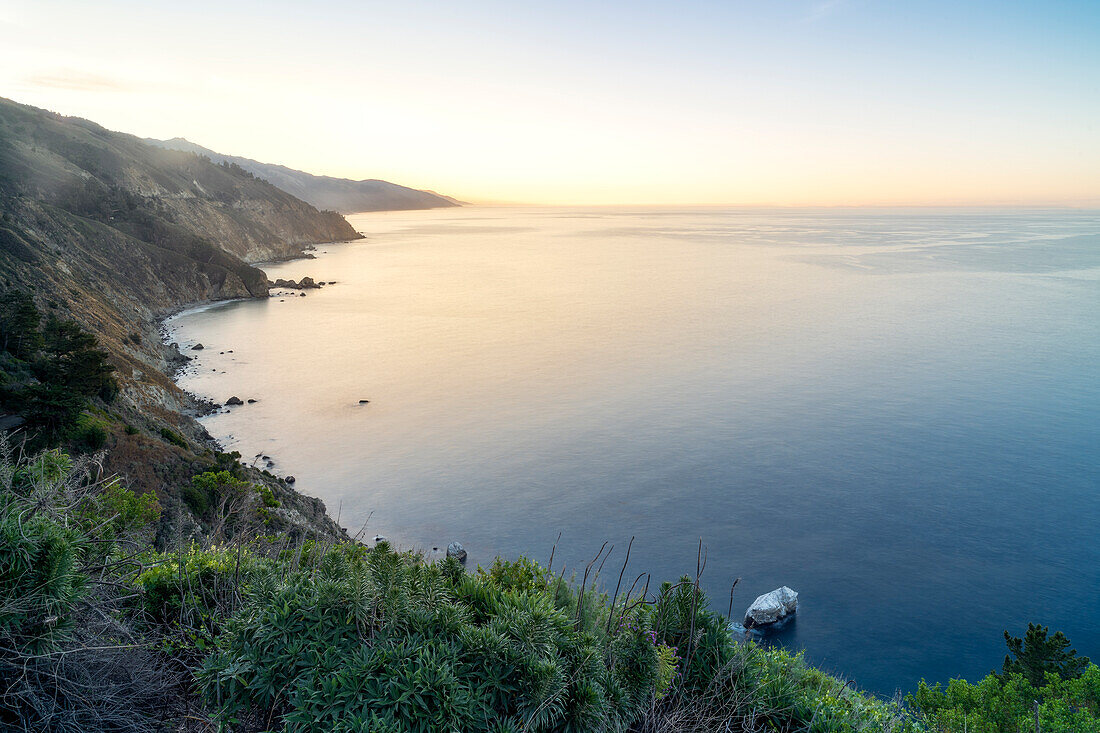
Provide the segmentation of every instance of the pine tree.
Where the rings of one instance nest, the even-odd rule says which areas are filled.
[[[17,359],[26,360],[42,346],[42,338],[39,328],[41,316],[32,299],[27,293],[16,290],[7,290],[0,297],[0,351],[6,351]]]
[[[1088,657],[1078,657],[1076,650],[1069,648],[1071,642],[1060,630],[1048,639],[1049,628],[1045,626],[1029,623],[1025,638],[1013,637],[1005,630],[1004,635],[1010,654],[1006,655],[1003,665],[1003,676],[1015,673],[1020,674],[1027,678],[1031,685],[1037,688],[1044,686],[1046,673],[1053,672],[1063,679],[1072,679],[1080,676],[1090,663]]]

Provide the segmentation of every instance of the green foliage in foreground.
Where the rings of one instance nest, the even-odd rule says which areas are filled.
[[[6,444],[0,443],[5,453],[0,473],[0,649],[34,652],[45,652],[74,627],[74,606],[84,597],[92,571],[114,561],[123,546],[155,523],[160,511],[154,495],[136,495],[115,480],[94,481],[88,463],[76,462],[57,450],[45,451],[19,466],[12,465]]]
[[[371,550],[355,544],[289,543],[283,536],[161,553],[149,550],[151,528],[159,510],[151,496],[135,495],[113,479],[100,479],[93,463],[52,450],[18,463],[0,440],[0,728],[59,731],[122,730],[140,733],[177,728],[182,715],[234,733],[320,731],[629,731],[640,733],[743,731],[838,733],[1000,733],[1039,730],[1100,733],[1100,669],[1075,655],[1065,637],[1034,626],[1023,639],[1010,638],[1005,672],[972,684],[957,679],[944,688],[922,684],[904,706],[867,696],[807,664],[800,655],[734,640],[690,577],[662,585],[655,594],[608,597],[563,579],[524,557],[470,573],[454,560],[432,563],[415,554],[393,552],[384,542]],[[227,494],[274,511],[278,501],[244,484],[229,472],[202,473],[192,485],[207,501],[212,521]],[[1044,675],[1037,686],[1028,679],[1036,669]]]
[[[625,730],[642,712],[657,684],[661,664],[654,642],[636,630],[607,637],[598,618],[582,615],[580,622],[567,610],[576,604],[568,589],[525,583],[517,587],[488,572],[468,576],[455,561],[430,565],[381,545],[369,551],[347,545],[330,550],[312,567],[257,583],[247,604],[228,625],[217,652],[208,659],[199,676],[204,691],[225,722],[239,722],[250,714],[297,731],[587,730]]]
[[[316,555],[306,567],[255,577],[242,604],[198,673],[199,685],[223,724],[235,730],[338,731],[615,731],[642,730],[645,723],[680,716],[679,731],[688,729],[684,710],[706,706],[708,698],[734,704],[722,721],[776,731],[868,731],[907,730],[897,707],[863,696],[784,652],[733,642],[723,617],[710,611],[690,581],[663,587],[654,603],[625,598],[612,608],[605,596],[580,590],[523,558],[468,575],[453,559],[431,564],[414,555],[393,552],[383,543],[372,549],[343,545]]]
[[[1049,628],[1030,623],[1024,638],[1012,637],[1007,631],[1003,634],[1009,651],[1004,660],[1002,674],[991,674],[976,684],[954,679],[944,689],[921,682],[916,693],[906,697],[907,704],[916,711],[927,729],[945,733],[998,733],[1002,731],[1061,731],[1100,732],[1100,669],[1085,657],[1079,657],[1062,631],[1048,637]]]
[[[1022,674],[991,675],[975,684],[962,680],[952,680],[944,689],[938,684],[931,687],[922,681],[916,693],[907,696],[906,703],[918,713],[927,730],[939,733],[1001,733],[1007,731],[1035,731],[1038,713],[1038,730],[1048,732],[1100,733],[1100,667],[1088,665],[1077,678],[1065,679],[1049,672],[1043,684],[1034,687]]]
[[[86,458],[74,460],[59,451],[47,451],[16,463],[9,445],[0,437],[0,729],[68,732],[122,730],[137,732],[153,730],[160,715],[155,702],[173,682],[170,672],[144,651],[120,611],[122,595],[117,592],[131,572],[130,551],[148,546],[159,510],[153,495],[136,495],[115,480],[98,478],[98,467]]]

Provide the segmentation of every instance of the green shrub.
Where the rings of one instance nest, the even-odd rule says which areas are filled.
[[[190,485],[183,488],[180,496],[197,518],[204,522],[209,526],[219,528],[215,534],[234,531],[248,525],[253,511],[249,505],[254,489],[253,485],[236,477],[228,471],[207,471],[192,478]]]
[[[71,440],[77,448],[87,451],[95,451],[103,448],[106,444],[108,436],[108,425],[104,420],[87,414],[83,414],[78,417],[72,430]]]
[[[166,696],[178,688],[178,678],[163,666],[161,658],[147,650],[128,612],[126,582],[133,568],[124,554],[115,552],[119,535],[150,520],[155,505],[112,482],[99,481],[90,461],[51,451],[16,461],[6,443],[0,437],[0,729],[68,733],[111,730],[143,733],[163,729]]]
[[[92,549],[98,558],[104,558],[111,554],[120,542],[130,539],[136,546],[146,546],[149,538],[142,535],[151,535],[155,525],[161,514],[161,509],[154,493],[136,494],[117,479],[108,480],[100,491],[82,501],[74,513],[82,531],[92,542]]]
[[[1100,668],[1091,663],[1077,678],[1065,679],[1052,672],[1047,674],[1043,684],[1035,688],[1022,674],[990,675],[975,684],[962,680],[951,680],[944,689],[938,684],[930,686],[922,680],[916,692],[906,697],[906,702],[928,729],[942,733],[1000,733],[1004,731],[1030,731],[1035,729],[1036,712],[1041,731],[1100,731]]]
[[[654,696],[660,667],[657,649],[644,631],[624,628],[610,638],[596,632],[603,623],[587,628],[557,603],[557,595],[545,586],[543,570],[525,560],[499,564],[474,576],[454,573],[454,562],[429,564],[412,555],[394,553],[382,542],[370,552],[340,546],[328,551],[311,566],[288,574],[286,578],[257,583],[243,609],[227,624],[217,652],[207,659],[198,677],[204,693],[226,724],[253,716],[271,720],[288,731],[373,730],[417,731],[456,730],[626,730]]]
[[[269,567],[267,562],[240,548],[217,547],[205,549],[193,545],[184,553],[159,553],[146,558],[151,567],[139,575],[135,582],[141,593],[141,602],[145,614],[168,633],[167,649],[191,662],[196,662],[210,647],[214,638],[220,633],[222,624],[236,609],[243,590],[260,574]]]
[[[162,427],[159,432],[162,438],[168,442],[181,448],[187,449],[188,445],[185,439],[178,433],[166,427]]]
[[[62,483],[74,470],[74,463],[71,457],[59,449],[51,449],[42,452],[16,466],[6,466],[12,471],[11,488],[20,494],[24,494],[34,491],[36,487],[56,486]]]
[[[87,581],[80,571],[79,559],[85,544],[80,534],[41,514],[24,518],[18,504],[9,496],[0,496],[0,511],[0,647],[22,653],[38,653],[49,648],[55,639],[72,628],[72,608],[81,597]]]
[[[277,508],[282,505],[275,497],[271,488],[265,485],[259,485],[255,487],[264,508]]]
[[[684,667],[680,684],[685,690],[696,691],[703,689],[717,676],[720,669],[730,661],[734,648],[734,643],[725,618],[709,609],[705,595],[697,589],[691,578],[684,576],[677,584],[663,583],[652,610],[653,625],[659,640],[675,650],[683,657]]]
[[[242,478],[244,474],[244,467],[240,462],[241,454],[237,451],[228,452],[214,451],[214,465],[213,470],[218,471],[227,471],[236,478]]]

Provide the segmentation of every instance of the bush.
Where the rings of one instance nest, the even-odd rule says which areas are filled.
[[[922,680],[916,693],[906,696],[906,702],[929,729],[942,733],[1000,733],[1004,731],[1030,731],[1035,729],[1036,714],[1041,731],[1100,731],[1100,668],[1091,663],[1078,678],[1064,679],[1054,673],[1048,673],[1043,684],[1036,688],[1022,674],[990,675],[974,685],[964,680],[951,680],[944,689],[938,684],[930,686]]]
[[[142,607],[149,617],[166,632],[166,648],[191,663],[196,663],[211,648],[213,640],[221,631],[221,625],[238,607],[243,590],[268,564],[242,548],[219,548],[201,549],[193,544],[186,552],[157,554],[146,558],[151,567],[140,574],[134,582],[141,591]]]
[[[275,724],[292,731],[369,730],[420,731],[455,730],[624,730],[640,716],[656,690],[660,666],[657,650],[645,632],[625,628],[608,638],[599,625],[580,624],[545,581],[543,570],[524,560],[472,576],[454,573],[454,561],[427,565],[416,556],[394,553],[383,542],[368,553],[339,545],[320,556],[314,566],[256,583],[243,609],[227,624],[216,653],[206,660],[199,675],[201,688],[223,722],[242,728]]]
[[[78,448],[85,451],[95,451],[103,448],[106,444],[108,437],[107,424],[102,420],[86,414],[82,414],[77,419],[73,428],[71,438],[72,443]]]
[[[178,433],[164,426],[159,432],[162,438],[169,443],[184,449],[188,449],[188,445],[185,439]]]
[[[165,669],[160,658],[141,647],[123,613],[125,599],[118,592],[126,575],[126,558],[114,556],[108,564],[100,561],[113,551],[119,531],[149,520],[150,504],[114,483],[99,481],[88,459],[73,459],[55,450],[16,463],[8,446],[0,439],[0,729],[79,733],[83,731],[127,730],[136,733],[163,729],[166,695],[177,684],[174,675]]]
[[[161,512],[155,493],[136,494],[125,486],[117,479],[110,479],[104,483],[101,491],[82,502],[75,515],[83,532],[92,542],[96,558],[105,559],[122,543],[129,543],[131,551],[147,546]]]
[[[1010,654],[1005,657],[1001,674],[991,674],[976,684],[952,679],[944,690],[938,683],[932,687],[922,680],[916,693],[906,697],[907,704],[914,709],[925,724],[944,733],[991,733],[1004,730],[1030,730],[1037,724],[1041,730],[1100,731],[1100,669],[1084,657],[1079,657],[1062,631],[1048,638],[1049,628],[1030,622],[1024,638],[1012,637],[1006,630],[1003,635]]]
[[[0,511],[0,647],[34,655],[49,648],[57,638],[72,628],[72,609],[83,593],[87,580],[79,571],[79,559],[84,548],[84,541],[80,534],[43,515],[35,515],[27,519],[22,516],[21,507],[8,494]]]

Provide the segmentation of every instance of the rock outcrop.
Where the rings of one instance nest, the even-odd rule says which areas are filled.
[[[304,276],[299,282],[292,279],[287,279],[279,278],[274,281],[269,281],[269,286],[276,288],[299,289],[318,289],[325,283],[318,283],[308,276]]]
[[[467,553],[460,542],[454,541],[449,544],[446,551],[447,558],[453,558],[463,563],[467,560]]]
[[[744,618],[744,627],[749,628],[772,625],[796,612],[799,594],[787,586],[783,586],[768,593],[758,596],[748,609]]]

